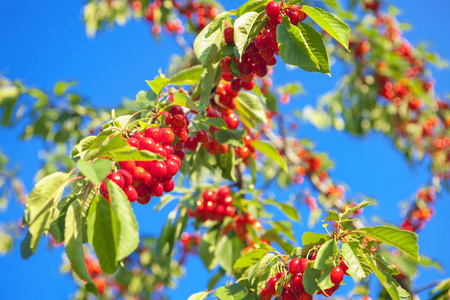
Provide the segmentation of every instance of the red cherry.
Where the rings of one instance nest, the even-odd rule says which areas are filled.
[[[171,144],[174,140],[175,136],[173,130],[169,128],[162,128],[161,131],[161,139],[160,141],[165,144]]]
[[[233,92],[238,93],[241,89],[241,80],[236,78],[237,79],[233,79],[230,84],[230,88]]]
[[[250,136],[252,135],[247,134],[242,138],[243,142],[244,140],[245,146],[250,147],[253,140],[254,139]]]
[[[125,181],[124,176],[119,173],[111,173],[106,177],[115,183],[121,188],[123,188],[125,183]]]
[[[131,173],[124,169],[121,169],[117,171],[117,173],[122,175],[124,179],[124,186],[126,186],[131,185],[133,181],[133,177],[132,177]],[[134,169],[135,165],[133,168]]]
[[[197,137],[198,142],[202,143],[206,143],[210,141],[210,138],[208,132],[205,130],[199,130],[197,133],[196,137]]]
[[[130,146],[138,149],[140,148],[140,144],[138,140],[135,138],[129,138],[128,137],[127,142]]]
[[[255,74],[260,77],[264,77],[268,72],[268,68],[266,64],[264,63],[259,64],[255,65]]]
[[[228,128],[231,129],[236,129],[239,125],[239,121],[234,113],[232,113],[228,115],[224,118],[224,120],[226,123]]]
[[[166,161],[167,175],[172,176],[173,176],[178,172],[179,168],[177,162],[176,162],[173,160],[168,160]]]
[[[239,69],[239,70],[243,76],[250,76],[253,72],[253,64],[250,62],[244,62],[244,61],[240,63],[238,67]]]
[[[280,300],[291,300],[295,299],[295,295],[293,290],[292,290],[290,286],[285,286],[282,291],[281,295],[280,296]]]
[[[167,157],[167,153],[163,146],[162,145],[158,143],[159,144],[155,144],[154,151],[152,152],[159,154],[164,157]]]
[[[308,263],[309,261],[308,259],[304,258],[303,258],[299,260],[298,265],[299,273],[304,274],[305,271]]]
[[[139,132],[135,132],[133,135],[133,138],[137,139],[138,141],[142,141],[141,140],[144,136],[141,132],[137,131]]]
[[[145,150],[153,152],[155,152],[155,147],[156,145],[154,140],[150,138],[146,137],[144,137],[143,139],[142,137],[140,144],[140,148],[141,150]]]
[[[186,121],[184,117],[184,115],[174,115],[171,122],[172,126],[176,128],[182,128],[186,126]]]
[[[224,29],[224,34],[225,42],[228,44],[232,44],[234,41],[233,37],[234,35],[234,28],[232,27],[228,27]]]
[[[154,177],[159,178],[165,176],[167,173],[167,168],[165,164],[163,162],[159,161],[154,161],[149,171]]]
[[[300,10],[298,10],[299,16],[299,22],[302,22],[306,19],[307,15],[306,13]]]
[[[171,108],[170,113],[173,115],[184,115],[183,107],[179,105],[173,105]]]
[[[198,141],[196,137],[192,136],[187,138],[185,145],[186,149],[192,152],[196,150],[198,145]]]
[[[228,206],[225,208],[225,212],[226,216],[233,217],[235,216],[235,210],[232,206]]]
[[[172,160],[176,162],[179,168],[182,166],[182,162],[178,156],[174,155],[168,155],[167,159],[170,160]]]
[[[150,201],[152,197],[150,194],[148,194],[142,197],[139,197],[137,198],[137,202],[142,205],[148,204]]]
[[[233,80],[234,76],[233,74],[229,73],[222,73],[221,77],[225,80],[225,81],[230,82]]]
[[[136,180],[142,180],[144,178],[146,170],[142,167],[136,167],[132,172],[133,178]]]
[[[161,128],[159,127],[152,127],[145,130],[145,136],[153,139],[155,141],[153,142],[159,143],[161,138]]]
[[[265,34],[261,34],[255,38],[255,45],[259,50],[263,50],[268,48],[270,45],[271,41],[270,36]]]
[[[213,202],[217,202],[217,198],[218,198],[217,194],[212,191],[213,190],[208,189],[204,191],[202,197],[205,202],[209,201]]]
[[[266,284],[266,288],[268,292],[269,295],[272,296],[276,294],[276,282],[279,280],[274,276],[269,279]]]
[[[228,195],[224,197],[222,201],[222,203],[226,206],[231,206],[233,201],[233,197],[230,195]]]
[[[158,197],[162,196],[164,191],[164,189],[162,183],[157,181],[151,188],[150,190],[152,195]]]
[[[225,73],[230,73],[230,67],[231,61],[232,61],[230,57],[226,57],[220,61],[220,66],[221,70]]]
[[[222,201],[223,201],[226,196],[230,195],[231,191],[229,187],[228,186],[224,186],[220,188],[219,187],[218,193],[217,193],[219,201],[223,203]]]
[[[265,9],[266,13],[269,17],[270,18],[278,18],[278,17],[280,14],[280,8],[279,4],[275,1],[272,1],[267,4]]]
[[[264,61],[265,62],[271,61],[273,58],[275,53],[272,49],[268,48],[260,52],[260,55],[261,57]],[[260,72],[264,69],[261,67]],[[266,62],[265,64],[267,64]],[[262,77],[261,75],[260,77]]]
[[[181,161],[184,160],[185,156],[185,150],[183,149],[181,150],[175,151],[174,154],[179,157],[179,158]]]
[[[277,61],[277,59],[275,55],[273,55],[271,59],[267,61],[265,61],[267,66],[271,66],[276,65]]]
[[[168,144],[163,144],[162,146],[164,149],[166,153],[166,155],[174,154],[173,153],[174,151],[174,147],[172,145]]]
[[[338,283],[336,284],[332,287],[328,289],[326,289],[325,291],[321,292],[327,297],[331,296],[338,288],[339,290],[340,284]]]
[[[343,271],[345,275],[348,275],[347,271],[348,269],[348,267],[346,263],[342,260],[340,263],[340,266]]]
[[[119,164],[121,168],[122,169],[126,170],[130,172],[132,172],[136,166],[136,165],[135,161],[122,161],[120,162],[119,163]]]
[[[138,196],[136,189],[131,185],[127,186],[123,189],[124,192],[127,196],[129,201],[132,202],[136,201],[136,200]]]
[[[302,292],[304,293],[301,293],[297,299],[298,300],[312,300],[313,298],[314,297],[306,292]]]
[[[332,271],[330,275],[330,281],[336,284],[340,284],[343,280],[344,274],[344,272],[340,266],[335,266]]]
[[[163,185],[164,192],[169,193],[167,192],[171,192],[174,188],[174,180],[172,179],[165,181],[162,183]]]
[[[303,275],[292,275],[290,279],[290,284],[293,291],[300,293],[304,291],[304,287],[302,282],[303,278]]]
[[[296,25],[298,24],[300,20],[300,16],[299,12],[295,9],[290,9],[287,13],[286,15],[289,17],[291,24]]]
[[[245,160],[250,154],[250,151],[248,147],[242,147],[238,148],[238,155],[240,158]]]
[[[148,186],[152,186],[155,182],[156,181],[153,175],[148,172],[145,172],[144,177],[141,179],[142,183],[143,183]]]
[[[272,296],[266,288],[263,288],[261,291],[260,295],[261,299],[262,300],[269,300],[273,297]]]
[[[249,82],[243,81],[241,79],[241,85],[244,90],[252,90],[254,88],[255,84],[255,82],[253,80]]]
[[[291,260],[290,260],[288,269],[291,274],[296,275],[300,273],[299,268],[299,264],[300,260],[299,258],[295,258]]]
[[[188,137],[188,133],[186,129],[184,128],[177,128],[176,131],[175,130],[177,136],[183,143],[187,141]]]

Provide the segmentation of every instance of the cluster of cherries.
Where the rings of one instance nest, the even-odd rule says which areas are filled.
[[[401,224],[401,228],[409,231],[416,232],[420,229],[423,229],[428,221],[430,221],[434,213],[433,203],[435,202],[435,187],[427,187],[421,189],[417,192],[415,202],[410,208],[406,218]]]
[[[218,189],[217,193],[209,189],[205,190],[202,195],[202,198],[197,200],[196,205],[196,211],[188,210],[189,216],[199,219],[203,222],[207,220],[213,220],[221,222],[226,216],[231,217],[235,217],[235,209],[232,205],[233,201],[233,197],[231,195],[231,190],[227,185]]]
[[[180,34],[184,33],[184,28],[180,17],[184,16],[189,22],[194,30],[194,31],[199,32],[218,15],[219,11],[217,7],[207,3],[202,3],[195,1],[186,1],[186,3],[181,4],[174,0],[172,0],[173,6],[178,12],[179,16],[168,20],[163,24],[168,33]],[[161,26],[155,22],[155,16],[160,13],[162,2],[161,0],[156,0],[148,4],[148,6],[144,9],[140,0],[134,0],[131,5],[134,11],[142,11],[146,19],[152,26],[152,33],[158,36],[161,32]]]
[[[314,297],[306,292],[303,285],[303,277],[308,264],[310,260],[306,258],[294,258],[289,261],[288,268],[288,272],[292,275],[289,281],[284,284],[281,295],[279,296],[280,300],[310,300]],[[334,285],[334,286],[323,291],[319,291],[317,294],[325,295],[327,297],[331,296],[335,291],[339,289],[340,285],[344,277],[344,273],[346,276],[348,267],[342,259],[340,265],[333,268],[330,274],[330,280]],[[266,286],[261,291],[260,298],[263,300],[269,300],[277,296],[276,287],[276,283],[286,274],[282,273],[278,273],[267,281]],[[314,260],[315,256],[311,258]]]
[[[185,115],[181,106],[176,105],[171,107],[170,112],[164,111],[160,114],[165,115],[165,125],[170,127],[163,128],[159,127],[150,127],[142,131],[137,131],[130,138],[126,138],[126,141],[130,146],[140,150],[145,150],[159,154],[165,158],[165,161],[123,161],[119,162],[120,169],[107,175],[107,178],[121,187],[127,196],[130,202],[136,201],[141,204],[146,204],[150,201],[152,197],[158,197],[162,196],[164,192],[171,192],[174,188],[174,181],[172,177],[177,174],[185,156],[184,143],[188,137],[188,129],[189,119]],[[109,200],[109,195],[105,181],[103,181],[100,187],[100,191],[105,198]],[[174,144],[176,135],[178,141]]]
[[[268,66],[274,66],[277,61],[276,56],[279,52],[276,34],[276,26],[281,23],[282,19],[281,15],[282,11],[279,4],[275,1],[270,1],[266,7],[266,13],[268,17],[268,21],[266,26],[252,42],[248,45],[240,61],[238,57],[226,57],[221,60],[220,67],[223,72],[222,77],[224,80],[230,82],[230,87],[233,92],[238,93],[241,89],[248,90],[252,90],[255,84],[253,80],[254,76],[263,77],[267,75],[269,71]],[[295,25],[302,21],[306,18],[306,14],[302,11],[300,6],[295,5],[283,10],[283,13],[289,17],[292,24]],[[227,27],[224,31],[224,39],[227,44],[234,44],[234,27]],[[231,66],[233,59],[237,66],[241,76],[234,76],[231,71]]]
[[[256,219],[254,215],[250,213],[243,214],[239,214],[234,217],[231,223],[226,226],[221,234],[225,234],[230,231],[234,231],[239,238],[245,243],[249,242],[248,230],[247,226],[249,225],[253,227],[257,230],[261,230],[262,226],[260,222]],[[263,243],[267,243],[267,241],[261,240],[259,241]],[[251,241],[249,245],[252,245]]]

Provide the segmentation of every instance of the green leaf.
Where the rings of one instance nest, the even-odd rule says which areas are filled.
[[[123,152],[121,151],[117,151],[110,152],[110,156],[114,157],[114,158],[116,162],[133,160],[136,161],[152,161],[157,160],[161,161],[165,158],[159,154],[154,153],[146,150],[139,150],[133,147],[128,151]]]
[[[170,79],[170,84],[175,85],[191,85],[196,84],[200,81],[201,75],[204,69],[201,65],[196,65],[189,68],[185,69],[184,69],[174,74]]]
[[[347,215],[355,212],[360,209],[368,206],[372,204],[371,202],[366,201],[362,201],[362,202],[355,206],[350,208],[351,207],[345,207],[345,211],[339,215],[342,217],[342,218],[347,216]]]
[[[76,84],[76,81],[72,81],[68,82],[61,81],[57,83],[56,84],[54,88],[54,92],[57,97],[62,96],[67,90],[67,89]]]
[[[220,269],[216,274],[211,277],[208,283],[208,285],[207,290],[209,291],[215,287],[215,286],[224,275],[226,274],[224,270],[222,269]]]
[[[388,272],[379,270],[373,258],[365,254],[362,254],[363,259],[375,274],[383,286],[389,294],[393,300],[411,299],[409,293],[400,286],[400,285]]]
[[[329,74],[330,72],[327,54],[323,41],[322,36],[310,26],[302,23],[300,23],[296,26],[291,24],[287,17],[285,17],[283,23],[277,26],[277,40],[280,44],[279,49],[279,55],[286,64],[297,66],[308,72],[317,72]]]
[[[93,149],[94,145],[96,145],[96,141],[92,144],[90,148],[91,150],[87,153],[85,157],[82,157],[86,160],[89,160],[98,157],[106,156],[111,157],[110,152],[119,151],[125,151],[123,152],[133,151],[129,145],[121,135],[117,134],[112,137],[113,138],[108,138],[104,136],[99,135],[98,138],[103,140],[101,145],[97,148]]]
[[[242,139],[245,135],[246,131],[242,130],[222,130],[216,133],[216,135],[217,141],[221,144],[227,144],[239,147],[243,147],[245,145]]]
[[[114,237],[116,252],[116,261],[120,261],[129,255],[138,247],[139,241],[138,225],[131,205],[126,195],[118,185],[107,179],[107,186],[109,194],[111,207],[111,217],[114,233]]]
[[[327,265],[327,259],[328,261],[331,257],[335,256],[338,250],[337,245],[334,239],[331,239],[326,242],[322,245],[317,253],[317,256],[314,262],[314,268],[321,270],[325,270]]]
[[[31,192],[27,200],[24,218],[24,223],[28,226],[30,235],[29,240],[23,244],[24,247],[29,245],[32,254],[35,252],[42,234],[42,233],[47,232],[51,224],[53,213],[67,183],[68,178],[68,174],[58,172],[47,176],[38,182]]]
[[[347,243],[343,243],[341,249],[343,258],[346,263],[348,267],[348,271],[347,269],[348,274],[354,278],[361,280],[361,279],[366,277],[369,274],[366,274],[362,259],[360,259],[360,256],[358,250],[358,244],[356,244],[356,247],[352,247]]]
[[[87,218],[87,230],[89,243],[93,246],[99,260],[100,265],[103,271],[110,274],[114,273],[118,267],[118,263],[116,259],[115,233],[113,227],[113,222],[111,213],[111,206],[107,200],[98,194],[94,199],[90,206]]]
[[[148,90],[150,91],[139,91],[136,96],[136,102],[140,103],[144,103],[150,105],[155,105],[157,100],[157,96],[155,92],[152,90]]]
[[[279,232],[284,234],[289,238],[293,240],[295,240],[292,229],[292,223],[289,221],[271,221],[269,222],[273,227],[273,229]]]
[[[394,227],[388,226],[377,226],[371,227],[362,228],[352,231],[374,238],[379,241],[384,242],[395,247],[416,259],[419,260],[418,247],[418,235],[412,232],[399,229]]]
[[[96,184],[100,184],[103,179],[111,172],[112,166],[111,161],[106,160],[102,159],[98,159],[96,160],[90,165],[84,160],[81,159],[77,161],[78,165],[82,174],[86,176],[90,181]]]
[[[249,0],[241,6],[240,6],[236,12],[237,19],[238,18],[240,17],[244,14],[248,12],[259,12],[257,13],[264,11],[267,4],[271,0]]]
[[[216,78],[219,73],[219,63],[216,63],[209,66],[203,71],[200,83],[199,85],[200,89],[200,102],[204,109],[210,105],[210,98],[212,89],[216,82]],[[194,94],[193,97],[195,99]]]
[[[174,100],[173,104],[175,105],[179,105],[187,108],[193,111],[197,112],[198,110],[195,104],[190,97],[184,94],[178,92],[174,92],[173,95],[174,96]]]
[[[208,270],[212,270],[217,264],[217,261],[214,255],[215,250],[216,248],[217,238],[219,233],[218,230],[210,230],[210,231],[203,235],[202,239],[198,248],[198,253],[203,262],[205,266]]]
[[[342,45],[348,50],[349,41],[350,33],[350,29],[348,25],[347,25],[336,17],[320,8],[316,8],[305,5],[303,5],[302,10],[324,30],[334,38]]]
[[[241,255],[242,243],[240,239],[235,235],[231,237],[228,235],[222,235],[218,240],[214,255],[222,268],[230,275],[233,271],[233,267],[235,263]]]
[[[217,290],[214,295],[215,296],[222,300],[239,300],[243,299],[247,296],[248,292],[246,287],[238,283],[236,283],[229,286],[222,287],[218,289]]]
[[[257,25],[258,20],[264,15],[264,12],[259,13],[251,11],[253,12],[246,12],[241,16],[237,18],[234,24],[234,42],[240,57],[242,57],[244,51],[249,44],[259,32],[263,28]],[[260,28],[258,32],[256,32],[255,28]],[[262,24],[266,24],[263,21]]]
[[[325,234],[315,233],[309,232],[305,232],[302,236],[302,242],[304,246],[311,244],[321,244],[330,239],[330,236],[329,236]]]
[[[286,161],[282,158],[277,149],[271,144],[261,141],[257,140],[253,140],[252,142],[252,146],[256,149],[262,153],[266,155],[275,162],[286,172],[288,172],[287,165]]]
[[[194,42],[194,52],[197,58],[202,64],[206,68],[210,66],[215,62],[221,50],[225,44],[224,36],[223,32],[226,20],[229,15],[229,12],[222,12],[214,18],[214,20],[205,27],[197,36]]]
[[[208,292],[200,292],[196,293],[190,296],[187,300],[202,300],[206,299],[209,294]]]
[[[232,181],[236,181],[235,159],[235,152],[233,147],[229,147],[228,151],[226,154],[220,155],[222,172],[222,177],[224,178]]]
[[[297,211],[292,205],[291,203],[283,203],[277,202],[273,200],[270,199],[265,202],[265,203],[270,204],[275,206],[285,213],[289,218],[293,220],[298,221],[300,220],[300,217]]]
[[[334,266],[333,264],[328,264],[327,266],[321,275],[317,280],[318,285],[322,291],[324,291],[334,286],[334,284],[331,280],[330,276]]]
[[[260,262],[253,267],[250,271],[248,276],[249,278],[250,283],[253,284],[256,279],[262,274],[263,274],[270,265],[277,259],[276,255],[272,253],[268,253],[267,255],[262,258]]]
[[[80,279],[87,282],[86,286],[87,290],[97,295],[98,291],[88,272],[85,261],[82,238],[83,232],[83,221],[82,219],[80,202],[75,200],[71,202],[67,210],[65,221],[65,247],[67,256],[70,261],[72,269]]]
[[[211,125],[217,128],[226,130],[228,129],[225,121],[221,118],[204,118],[206,119],[201,119],[200,121],[209,125]]]
[[[243,116],[253,123],[262,123],[266,124],[268,122],[263,105],[259,97],[252,93],[248,92],[240,92],[238,96],[235,98],[236,104],[236,108],[239,116]]]
[[[317,281],[323,273],[321,270],[314,269],[312,266],[314,262],[309,262],[306,269],[303,277],[303,281],[302,281],[305,291],[311,295],[313,295],[317,293],[320,289],[318,285]]]
[[[338,221],[340,218],[339,213],[334,210],[330,210],[332,209],[326,211],[329,213],[325,219],[323,220],[326,221]]]
[[[159,95],[164,88],[169,82],[170,80],[167,78],[157,77],[153,80],[149,81],[148,80],[146,81],[147,83],[155,94],[158,95]]]
[[[81,153],[89,149],[92,144],[97,138],[97,136],[88,136],[84,138],[75,146],[74,147],[71,156],[74,157],[78,156]]]
[[[256,249],[252,251],[244,254],[243,256],[238,259],[234,265],[233,269],[246,268],[252,266],[259,262],[268,252],[268,250],[266,249]]]

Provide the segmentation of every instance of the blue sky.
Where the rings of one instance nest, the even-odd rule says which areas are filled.
[[[103,31],[93,40],[86,36],[81,17],[81,7],[85,1],[17,1],[7,0],[2,2],[0,13],[0,35],[2,42],[0,49],[0,72],[13,80],[19,78],[27,85],[50,90],[56,81],[76,79],[78,83],[75,90],[89,98],[94,105],[113,107],[126,97],[133,98],[138,91],[147,88],[145,80],[154,78],[159,68],[166,69],[171,53],[180,53],[180,49],[170,37],[164,37],[158,44],[153,40],[145,23],[132,21],[125,26]],[[300,124],[299,136],[313,139],[319,151],[326,151],[336,164],[332,174],[334,178],[348,184],[353,194],[364,193],[379,200],[378,206],[366,210],[368,216],[376,214],[391,222],[399,223],[398,201],[408,199],[422,185],[428,182],[429,174],[428,170],[429,160],[410,167],[403,156],[395,150],[390,139],[378,134],[371,134],[364,138],[356,138],[344,133],[330,131],[319,131],[309,125]],[[13,253],[0,258],[0,299],[64,299],[76,289],[71,279],[58,273],[63,251],[59,249],[49,251],[41,244],[36,254],[27,261],[21,260],[17,244]],[[419,41],[427,41],[432,49],[439,52],[443,57],[450,58],[450,20],[446,17],[450,7],[449,1],[434,1],[433,6],[417,0],[409,1],[390,1],[401,8],[400,20],[412,23],[412,30],[404,34],[413,44]],[[450,243],[445,239],[439,238],[447,235],[447,213],[450,208],[449,193],[439,196],[435,217],[420,234],[419,241],[421,253],[437,258],[449,269],[442,274],[433,270],[422,270],[418,285],[422,285],[436,279],[450,277],[450,259],[444,249],[449,249]],[[0,147],[13,161],[22,167],[21,175],[28,189],[32,188],[34,175],[39,165],[38,152],[42,145],[40,141],[23,142],[18,139],[18,129],[13,130],[1,128],[2,141]],[[336,75],[330,78],[325,75],[307,73],[302,71],[287,71],[280,65],[275,72],[275,83],[282,83],[294,78],[302,83],[308,93],[292,100],[290,105],[283,107],[285,111],[315,102],[318,96],[332,88],[336,82],[338,70],[330,70]],[[190,256],[187,267],[188,276],[179,282],[179,290],[170,293],[174,299],[185,299],[190,294],[203,289],[207,282],[207,272],[199,267],[199,259]],[[168,209],[158,214],[148,205],[135,208],[142,233],[158,233]],[[443,95],[449,92],[450,70],[433,70],[437,83],[436,90]],[[0,221],[15,220],[22,216],[22,208],[13,204],[6,214],[0,214]],[[295,226],[296,236],[300,237],[307,228],[304,223]],[[236,8],[242,1],[225,1],[228,9]],[[303,220],[307,218],[307,210],[301,209]],[[281,193],[281,198],[276,200],[285,201],[288,196]],[[195,279],[192,275],[196,270]]]

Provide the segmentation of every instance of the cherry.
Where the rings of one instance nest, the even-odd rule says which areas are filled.
[[[225,210],[225,212],[226,216],[233,217],[235,216],[235,209],[231,206],[227,206]]]
[[[132,202],[136,201],[136,200],[138,196],[136,189],[131,185],[127,186],[123,189],[123,190],[125,194],[126,194],[129,201]]]
[[[151,174],[158,178],[165,176],[167,173],[167,169],[166,165],[162,162],[158,161],[154,161],[149,171],[150,171]]]
[[[280,14],[280,8],[279,4],[275,1],[272,1],[267,4],[265,9],[266,13],[269,17],[269,18],[274,19],[278,18]]]
[[[179,157],[180,160],[184,160],[185,156],[185,150],[183,149],[181,150],[175,151],[174,154]]]
[[[298,10],[299,16],[299,22],[302,22],[306,19],[307,15],[306,13],[300,10]]]
[[[297,299],[298,300],[312,300],[313,298],[314,297],[306,292],[302,292],[304,293],[301,293]]]
[[[248,147],[240,147],[238,150],[238,156],[243,159],[245,160],[250,154],[250,151]]]
[[[186,121],[184,117],[184,115],[174,115],[171,122],[172,126],[176,128],[182,128],[186,126]]]
[[[159,127],[150,127],[152,128],[147,128],[145,131],[145,136],[151,138],[157,143],[159,143],[161,138],[161,128]]]
[[[260,295],[262,300],[269,300],[273,297],[272,296],[266,288],[263,288],[261,291]]]
[[[217,194],[212,191],[213,190],[208,189],[206,190],[205,190],[202,196],[203,200],[206,202],[210,201],[213,202],[217,202]]]
[[[143,137],[140,142],[140,149],[143,150],[147,150],[153,152],[155,152],[155,147],[156,145],[153,139],[147,137]]]
[[[253,64],[250,62],[246,62],[242,61],[238,66],[239,70],[243,76],[250,76],[253,72]]]
[[[342,282],[343,281],[344,273],[343,269],[339,266],[335,266],[332,271],[330,275],[330,279],[332,283],[338,284]]]
[[[233,92],[238,93],[241,89],[241,80],[236,78],[237,79],[233,79],[230,84],[230,88]]]
[[[167,144],[165,144],[161,146],[164,148],[164,149],[167,155],[173,154],[174,150],[175,149],[171,146],[173,145]]]
[[[159,144],[155,144],[154,151],[152,152],[159,154],[164,157],[167,157],[167,153],[163,146],[162,145],[158,143]]]
[[[148,204],[150,201],[152,197],[150,194],[148,194],[142,197],[139,197],[137,198],[137,202],[142,205]]]
[[[254,88],[255,84],[255,82],[253,80],[248,82],[246,81],[241,80],[241,87],[245,90],[252,90]]]
[[[304,291],[304,287],[302,282],[303,278],[303,275],[293,275],[290,279],[290,285],[293,291],[300,293]]]
[[[255,38],[255,45],[257,49],[262,50],[266,49],[270,46],[271,40],[269,36],[265,34],[261,34]]]
[[[179,168],[177,162],[176,162],[173,160],[168,160],[166,161],[167,175],[172,176],[173,176],[178,172]]]
[[[154,185],[153,184],[150,190],[152,195],[158,197],[162,196],[164,191],[163,185],[161,184],[162,183],[157,181]]]
[[[148,172],[145,172],[144,176],[141,180],[145,185],[150,186],[154,184],[156,180],[155,179],[153,175]]]
[[[174,134],[173,130],[169,128],[165,128],[161,129],[161,142],[167,144],[171,144],[174,140],[175,137]]]
[[[292,290],[290,286],[284,286],[282,292],[280,296],[280,300],[290,300],[295,299],[295,295],[293,290]]]
[[[135,138],[129,138],[128,137],[127,142],[130,146],[138,149],[140,148],[140,144],[138,140]]]
[[[135,161],[122,161],[120,162],[119,163],[119,164],[121,168],[122,169],[126,170],[130,172],[132,172],[136,166],[136,165]]]
[[[133,177],[132,177],[131,173],[124,169],[122,169],[115,172],[122,175],[124,179],[124,186],[126,186],[131,185],[133,181]],[[134,167],[133,168],[134,170]]]
[[[123,176],[119,173],[111,173],[106,177],[115,183],[120,187],[123,188],[125,183],[125,180]]]
[[[247,134],[242,138],[243,142],[244,140],[245,146],[250,147],[253,140],[254,139],[250,136],[252,135]]]
[[[289,17],[291,24],[296,25],[298,24],[300,20],[300,16],[299,12],[295,9],[290,9],[287,13],[286,15]]]
[[[239,121],[234,113],[232,113],[228,115],[224,118],[224,120],[226,123],[228,128],[231,129],[236,129],[239,125]]]
[[[133,138],[137,139],[138,141],[142,141],[141,140],[144,136],[141,132],[137,131],[139,132],[135,132],[133,135]]]
[[[186,129],[184,128],[177,128],[176,131],[175,130],[177,136],[183,143],[187,141],[188,137],[188,133]],[[181,150],[180,148],[179,150]]]
[[[229,73],[223,73],[221,76],[225,81],[230,82],[233,80],[234,76],[233,74]]]
[[[228,44],[232,44],[234,41],[233,37],[234,35],[234,28],[232,27],[228,27],[224,29],[224,34],[225,42]]]
[[[305,271],[307,267],[307,265],[310,260],[305,258],[303,258],[299,260],[298,265],[299,273],[304,274]]]
[[[182,162],[181,160],[178,156],[174,155],[168,155],[167,159],[170,160],[172,160],[176,162],[179,168],[182,166]]]
[[[183,107],[179,105],[175,105],[171,107],[170,113],[173,115],[184,115]]]
[[[231,195],[228,195],[223,198],[222,203],[226,206],[231,206],[233,201],[233,199]]]
[[[348,275],[347,271],[348,269],[348,267],[346,263],[342,260],[340,263],[340,266],[343,271],[345,275]]]
[[[202,143],[206,143],[210,141],[210,138],[208,132],[205,130],[199,130],[197,133],[196,137],[197,137],[198,142]]]
[[[325,291],[321,292],[327,297],[331,296],[338,288],[339,290],[340,284],[338,283],[336,284],[332,287],[328,289],[326,289]]]
[[[268,72],[268,68],[266,64],[263,63],[255,65],[255,74],[260,77],[264,77]]]
[[[174,188],[174,181],[175,180],[171,179],[167,181],[165,181],[162,183],[163,185],[164,192],[169,193],[167,192],[171,192]]]
[[[198,141],[197,137],[192,136],[187,138],[185,145],[186,149],[192,152],[196,150],[198,145]]]
[[[219,201],[221,201],[222,202],[225,197],[229,195],[230,195],[231,191],[229,187],[228,186],[224,186],[224,187],[219,188],[218,193],[217,193]]]
[[[224,57],[220,62],[220,66],[221,70],[225,73],[230,73],[230,66],[232,61],[230,57]]]
[[[268,292],[271,296],[276,294],[276,283],[278,279],[274,276],[269,279],[266,284],[266,288]]]
[[[296,275],[300,273],[299,269],[299,265],[300,259],[298,258],[293,258],[289,263],[288,269],[291,274]]]

